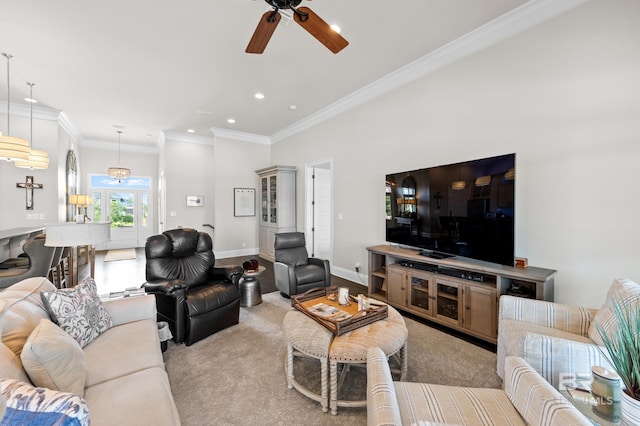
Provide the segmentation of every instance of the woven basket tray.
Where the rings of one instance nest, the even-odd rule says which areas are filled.
[[[377,301],[372,301],[370,309],[364,310],[358,310],[358,303],[356,297],[350,296],[350,305],[340,305],[337,301],[329,300],[326,298],[327,288],[314,288],[302,294],[291,296],[291,302],[292,306],[325,327],[337,336],[367,325],[379,320],[387,318],[388,314],[388,309],[387,305]],[[324,318],[314,313],[309,309],[318,303],[322,303],[331,306],[335,307],[349,314],[349,317],[341,320],[334,320],[330,318]]]

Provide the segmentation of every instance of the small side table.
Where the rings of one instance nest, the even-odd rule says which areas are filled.
[[[562,395],[584,415],[593,425],[602,426],[614,426],[622,424],[620,419],[609,419],[605,418],[596,412],[593,405],[583,400],[577,398],[573,398],[569,392],[565,390],[561,390],[560,393]],[[585,398],[589,398],[592,394],[590,392],[585,394]]]
[[[263,266],[259,266],[257,270],[251,271],[245,271],[239,282],[240,298],[240,305],[243,307],[250,307],[262,303],[260,284],[257,277],[267,269]]]

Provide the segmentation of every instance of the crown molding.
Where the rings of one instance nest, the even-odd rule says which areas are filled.
[[[276,143],[356,107],[388,92],[489,47],[561,14],[575,7],[585,3],[590,0],[531,0],[526,3],[477,28],[418,59],[357,90],[297,122],[271,135],[271,143]]]
[[[118,144],[114,142],[108,142],[97,140],[89,140],[85,139],[82,144],[83,147],[93,149],[98,149],[108,151],[118,151]],[[159,149],[155,146],[145,146],[132,144],[128,143],[129,144],[121,144],[120,149],[123,152],[133,152],[151,154],[157,154]]]
[[[81,134],[69,119],[67,115],[64,111],[61,111],[58,118],[59,118],[58,122],[61,128],[73,139],[76,144],[81,145],[85,142]]]
[[[236,140],[253,143],[271,145],[272,141],[270,137],[262,135],[244,132],[242,132],[221,128],[213,127],[210,129],[214,136],[215,137]]]
[[[65,112],[54,108],[43,106],[33,105],[33,118],[39,120],[55,121],[74,141],[75,143],[80,144],[82,140],[82,136],[75,126],[71,122]],[[31,114],[31,105],[19,104],[11,103],[10,108],[11,115],[13,115],[30,118]],[[6,105],[0,105],[0,113],[6,113],[7,111]]]
[[[164,134],[162,138],[163,144],[169,141],[175,141],[179,142],[199,144],[212,146],[214,143],[214,138],[211,136],[203,136],[185,132],[181,132],[165,130],[160,133]]]
[[[33,115],[34,119],[54,121],[58,121],[61,111],[53,108],[37,105],[33,105]],[[31,114],[31,105],[12,103],[10,105],[10,112],[12,116],[17,116],[29,118]],[[6,102],[1,104],[0,105],[0,113],[6,113],[7,109]]]

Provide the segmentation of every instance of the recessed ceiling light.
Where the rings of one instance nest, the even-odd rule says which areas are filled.
[[[341,31],[341,27],[336,24],[331,24],[330,26],[336,33],[340,33]]]
[[[254,97],[257,99],[264,99],[264,97],[265,97],[263,93],[258,92],[254,94]]]
[[[30,98],[26,97],[28,98],[24,98],[25,101],[29,103],[37,103],[39,102],[35,99]]]
[[[295,105],[290,105],[289,108],[289,110],[293,111],[297,110],[297,106]]]
[[[195,130],[193,129],[187,129],[187,132],[190,133],[195,133]]]
[[[227,121],[229,124],[233,124],[237,121],[236,120],[232,118],[228,118],[230,119],[227,119]]]
[[[151,136],[152,138],[152,133],[146,133],[146,137],[150,138]]]

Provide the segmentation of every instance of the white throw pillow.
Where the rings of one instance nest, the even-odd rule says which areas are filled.
[[[28,379],[17,356],[0,341],[0,377],[17,379],[23,381],[27,381]],[[3,319],[5,314],[9,307],[6,301],[0,299],[0,336],[2,335],[3,325]]]
[[[628,309],[637,309],[640,304],[640,285],[629,279],[615,279],[612,284],[606,296],[605,302],[596,314],[590,326],[588,334],[590,339],[600,346],[604,346],[603,342],[598,331],[597,324],[602,328],[606,335],[613,337],[617,329],[617,321],[615,317],[614,304],[618,304],[622,307]]]
[[[82,396],[84,392],[86,373],[86,364],[84,352],[76,341],[70,335],[48,320],[42,319],[39,324],[32,332],[24,346],[21,356],[23,367],[34,385],[60,391],[73,393]]]
[[[69,334],[83,347],[84,347],[112,326],[112,319],[109,313],[103,305],[97,292],[97,287],[93,278],[87,278],[73,288],[67,289],[59,289],[55,291],[41,293],[42,299],[52,321]]]

